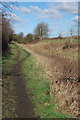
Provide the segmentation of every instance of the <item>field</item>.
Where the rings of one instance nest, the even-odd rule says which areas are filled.
[[[45,77],[46,75],[50,80],[51,78],[50,85],[50,94],[52,97],[56,96],[56,100],[59,108],[66,110],[71,113],[74,115],[72,116],[78,115],[79,110],[78,112],[77,106],[79,105],[79,95],[77,91],[79,91],[78,67],[78,44],[76,39],[75,42],[73,42],[71,47],[63,49],[64,45],[65,45],[65,41],[64,40],[52,41],[44,40],[34,44],[17,44],[21,47],[26,50],[30,53],[34,55],[36,59],[37,64],[42,66],[43,68],[46,73]]]
[[[55,40],[52,41],[48,40],[50,41],[46,40],[48,41],[42,41],[36,44],[20,45],[24,48],[27,49],[33,53],[33,54],[38,55],[37,59],[39,57],[41,63],[42,61],[42,65],[43,63],[45,68],[46,67],[48,70],[53,71],[53,67],[54,69],[56,65],[56,67],[59,65],[61,65],[61,67],[64,66],[67,70],[67,68],[70,69],[72,68],[71,72],[74,72],[76,76],[78,71],[77,72],[78,67],[77,69],[78,65],[77,66],[78,62],[77,64],[78,58],[78,44],[77,42],[73,43],[72,47],[71,48],[63,49],[63,47],[65,43],[66,42],[62,42],[65,40],[57,40],[57,42],[53,41]],[[41,56],[41,60],[40,58]]]
[[[78,13],[78,4],[77,0],[70,0],[74,2],[66,2],[62,0],[57,0],[57,2],[49,2],[53,0],[42,2],[40,1],[28,2],[28,0],[24,2],[14,2],[10,1],[6,2],[1,2],[2,10],[0,16],[0,37],[1,41],[0,64],[1,75],[0,84],[0,99],[1,105],[0,114],[0,118],[5,119],[31,119],[29,120],[35,119],[37,120],[42,119],[46,120],[50,118],[51,120],[58,119],[72,119],[70,120],[76,119],[76,120],[80,119],[80,72],[79,74],[80,69],[79,64],[80,58],[79,54],[80,42],[79,18]]]
[[[46,40],[42,41],[37,42],[39,43],[33,44],[21,44],[13,42],[14,43],[10,44],[11,49],[11,53],[7,56],[3,58],[3,109],[3,118],[7,117],[8,118],[16,118],[19,116],[21,117],[25,116],[29,118],[32,117],[32,118],[36,117],[43,118],[71,118],[77,115],[77,106],[74,105],[78,104],[77,100],[77,96],[78,98],[77,90],[79,90],[79,83],[77,78],[78,74],[77,67],[78,67],[77,63],[78,59],[78,47],[77,42],[74,42],[72,47],[70,48],[63,49],[64,43],[66,42],[62,42],[65,40],[51,41]],[[68,104],[70,104],[66,106],[64,102],[67,101],[65,96],[68,96]],[[66,89],[68,93],[66,93],[64,88],[66,83]],[[26,114],[27,108],[28,107],[30,108]],[[21,112],[24,111],[24,113],[20,116]],[[73,99],[76,99],[72,101],[71,102],[69,101]],[[8,69],[5,69],[5,65],[6,67]],[[60,100],[61,96],[63,98]],[[22,103],[21,107],[19,105]],[[6,107],[5,103],[6,104],[8,105]],[[73,109],[72,106],[71,106],[73,103]],[[73,89],[70,88],[74,87],[73,88]],[[62,86],[63,88],[60,87]],[[25,97],[25,102],[24,100]],[[23,106],[25,105],[26,107]],[[28,106],[33,106],[31,107]]]

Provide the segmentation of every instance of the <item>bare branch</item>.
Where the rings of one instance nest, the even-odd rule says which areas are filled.
[[[13,10],[11,6],[11,5],[16,6],[18,7],[18,3],[16,1],[15,3],[10,1],[9,4],[5,3],[0,1],[0,3],[5,9],[5,10],[2,8],[0,8],[2,11],[2,12],[4,15],[4,16],[8,15],[6,14],[6,10],[10,12],[10,13],[14,12],[11,10]]]

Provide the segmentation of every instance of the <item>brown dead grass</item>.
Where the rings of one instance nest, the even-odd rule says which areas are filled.
[[[26,44],[28,45],[18,44],[18,45],[29,52],[30,53],[34,55],[36,59],[37,65],[43,66],[46,72],[46,76],[50,78],[51,81],[50,86],[50,95],[54,96],[55,94],[56,96],[57,101],[58,99],[59,105],[63,105],[60,107],[66,110],[67,110],[73,114],[74,114],[74,116],[78,115],[76,111],[79,108],[74,106],[80,102],[76,100],[76,99],[80,100],[78,99],[80,88],[79,90],[79,85],[80,85],[79,81],[77,81],[79,76],[78,75],[78,47],[79,46],[75,45],[71,48],[70,48],[63,50],[63,44],[61,43],[52,43],[40,42],[36,44]],[[65,103],[67,98],[69,99],[68,101],[69,105],[67,106],[62,103]],[[70,107],[70,102],[72,98],[74,98],[76,103],[72,102],[71,106]],[[57,93],[54,93],[55,89]],[[57,91],[58,89],[59,86],[59,91]]]
[[[43,64],[41,65],[45,68],[48,75],[49,76],[53,77],[53,79],[57,77],[57,79],[66,81],[67,80],[77,80],[78,76],[78,49],[77,45],[73,45],[76,47],[69,48],[65,50],[61,49],[63,48],[63,43],[52,43],[40,42],[36,44],[19,45],[36,56],[36,58],[39,64]]]

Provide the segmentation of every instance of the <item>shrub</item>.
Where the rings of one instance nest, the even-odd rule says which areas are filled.
[[[6,18],[5,19],[3,15],[2,22],[2,50],[3,52],[7,52],[9,50],[8,43],[12,40],[13,32],[12,27],[9,20]]]
[[[39,35],[34,35],[34,39],[40,39]]]
[[[66,42],[64,44],[63,49],[70,48],[72,47],[72,43],[69,37]]]

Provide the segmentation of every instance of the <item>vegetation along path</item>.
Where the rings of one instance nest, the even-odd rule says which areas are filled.
[[[34,116],[33,106],[27,93],[26,94],[26,90],[24,80],[25,78],[21,71],[22,69],[22,68],[21,64],[26,60],[29,55],[28,53],[25,57],[26,58],[24,58],[20,60],[20,57],[21,53],[19,49],[15,50],[17,51],[17,55],[15,61],[16,59],[16,64],[14,65],[12,70],[14,78],[13,76],[13,78],[15,81],[16,87],[17,101],[16,113],[19,119],[20,118],[33,118]]]
[[[55,98],[52,98],[50,95],[50,79],[47,77],[45,72],[42,66],[41,65],[36,63],[36,59],[34,55],[28,53],[27,50],[28,49],[23,48],[22,50],[21,46],[14,44],[10,44],[11,50],[11,54],[8,60],[4,60],[8,58],[4,58],[3,65],[4,70],[3,71],[5,74],[3,74],[4,79],[3,82],[3,118],[31,118],[31,119],[36,117],[41,118],[71,118],[71,115],[66,112],[67,111],[61,110],[59,109],[56,102],[55,103]],[[5,68],[5,64],[7,66],[6,68],[8,68],[6,71]],[[31,102],[30,96],[31,95],[32,100]],[[7,73],[8,74],[10,75],[7,76]],[[6,74],[6,76],[4,75]],[[6,82],[7,80],[7,84]],[[7,93],[7,97],[6,95]],[[33,101],[33,105],[32,103]],[[7,103],[7,107],[6,105]],[[35,110],[35,114],[34,112]]]

